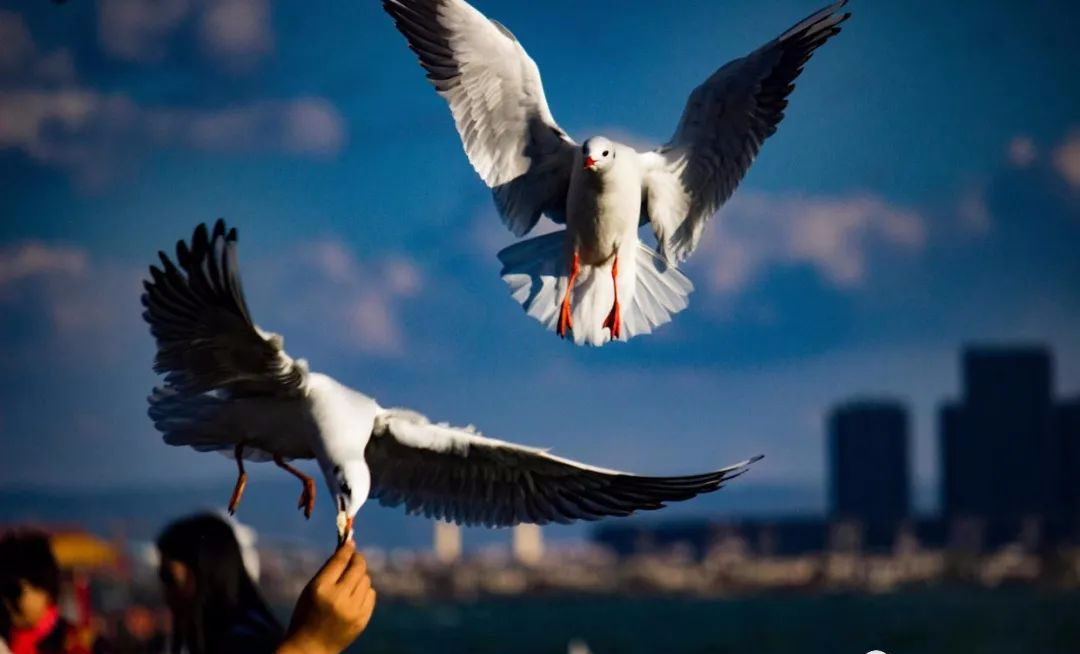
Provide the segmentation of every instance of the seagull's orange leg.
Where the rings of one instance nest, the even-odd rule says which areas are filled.
[[[247,481],[247,475],[243,463],[243,444],[236,444],[234,451],[234,455],[238,470],[238,477],[233,490],[228,506],[228,511],[230,515],[234,514],[243,494]]]
[[[571,295],[580,267],[579,256],[575,248],[573,256],[570,274],[565,294],[561,306],[560,315],[557,328],[557,334],[561,337],[565,337],[568,331],[572,326],[571,305],[570,307]]]
[[[313,478],[286,462],[279,454],[274,454],[273,459],[276,465],[292,474],[301,480],[303,485],[303,489],[297,506],[304,509],[305,518],[310,518],[314,506],[315,496],[315,483]]]
[[[616,252],[612,267],[612,276],[614,288],[614,302],[612,308],[602,326],[610,328],[611,339],[615,340],[619,338],[621,333],[621,313],[618,295],[617,277],[618,273],[618,255]]]

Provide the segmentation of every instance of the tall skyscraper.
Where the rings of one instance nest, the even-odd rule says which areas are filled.
[[[838,406],[831,413],[828,420],[831,493],[831,513],[834,518],[857,520],[866,524],[890,526],[908,517],[910,509],[908,440],[909,422],[906,408],[900,402],[859,400]]]
[[[972,347],[963,352],[963,396],[960,402],[944,406],[940,416],[942,467],[942,505],[946,517],[975,516],[992,520],[1013,520],[1028,516],[1053,514],[1059,505],[1059,444],[1052,398],[1052,366],[1050,353],[1042,347]]]
[[[1061,403],[1057,406],[1057,427],[1061,449],[1060,464],[1058,472],[1059,494],[1064,516],[1079,527],[1080,515],[1080,396]]]

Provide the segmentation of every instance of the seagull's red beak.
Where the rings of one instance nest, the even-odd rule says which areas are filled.
[[[584,160],[584,168],[589,169],[594,168],[597,163],[595,159],[590,156],[586,156]]]

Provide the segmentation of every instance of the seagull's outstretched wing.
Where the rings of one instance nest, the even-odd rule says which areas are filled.
[[[295,361],[284,352],[282,337],[262,331],[252,321],[245,301],[237,268],[235,228],[227,231],[223,221],[218,219],[211,234],[204,223],[196,227],[190,247],[181,240],[176,247],[176,264],[163,252],[159,253],[161,268],[150,266],[151,279],[144,282],[143,314],[157,342],[155,371],[166,374],[166,383],[176,390],[191,393],[223,390],[242,395],[296,395],[302,390],[306,376],[306,365],[301,361]]]
[[[378,417],[365,453],[372,475],[371,495],[387,506],[405,505],[407,511],[468,525],[509,526],[521,523],[566,523],[576,520],[593,520],[606,516],[626,516],[636,511],[662,508],[665,502],[685,500],[718,489],[725,481],[742,473],[756,458],[716,471],[693,475],[670,477],[647,477],[594,467],[551,455],[542,450],[486,438],[470,430],[429,423],[423,416],[404,410],[390,410]]]
[[[691,93],[676,131],[668,144],[643,156],[646,168],[643,212],[651,222],[663,254],[671,262],[683,261],[697,245],[705,223],[731,195],[751,164],[765,139],[773,134],[782,118],[795,80],[814,51],[840,30],[839,26],[850,14],[839,12],[848,0],[840,0],[805,19],[772,41],[745,57],[727,63]]]
[[[513,35],[502,25],[489,19],[463,0],[383,0],[383,5],[414,50],[439,94],[448,102],[467,155],[479,175],[493,190],[496,204],[507,227],[518,237],[530,231],[543,213],[556,222],[565,222],[564,205],[576,148],[572,140],[557,125],[547,105],[538,68]]]

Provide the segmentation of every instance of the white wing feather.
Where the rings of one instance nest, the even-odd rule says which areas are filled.
[[[507,227],[519,237],[529,232],[542,214],[563,223],[565,201],[576,145],[556,123],[548,107],[537,66],[513,35],[502,25],[486,17],[463,0],[384,0],[383,5],[416,54],[439,94],[447,100],[470,163],[493,192],[497,206]]]

